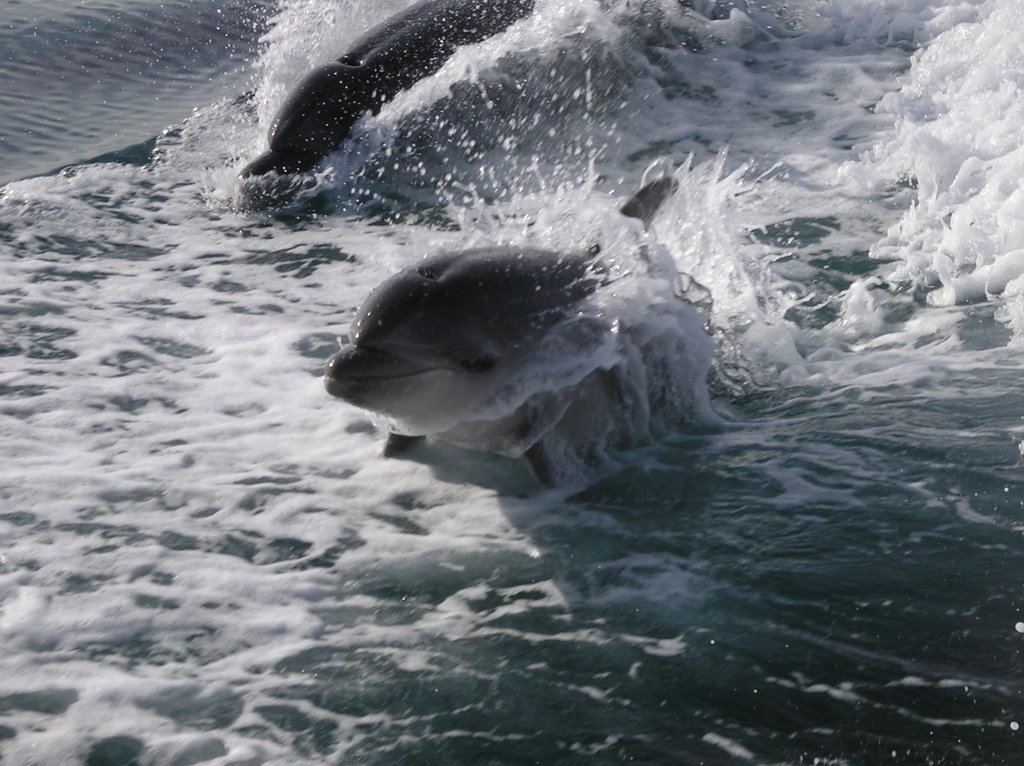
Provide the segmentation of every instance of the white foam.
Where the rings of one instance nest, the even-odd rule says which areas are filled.
[[[745,761],[753,761],[756,757],[754,753],[742,745],[729,738],[714,732],[708,732],[702,738],[703,742],[716,746],[735,758]]]
[[[1024,167],[1024,113],[1020,95],[1023,58],[1013,30],[1024,19],[1019,3],[991,0],[972,8],[954,4],[932,18],[929,44],[914,56],[911,69],[900,90],[884,97],[877,108],[897,118],[896,134],[873,147],[869,161],[891,180],[909,179],[914,185],[914,203],[884,239],[871,248],[874,256],[898,261],[891,277],[937,288],[928,298],[935,305],[955,305],[1002,297],[1001,319],[1021,338],[1021,307],[1014,282],[1024,270],[1021,253],[1024,242],[1024,200],[1017,182]]]

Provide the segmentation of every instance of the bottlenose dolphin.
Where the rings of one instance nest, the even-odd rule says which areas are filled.
[[[269,150],[242,168],[240,178],[260,176],[272,171],[284,175],[308,171],[342,144],[358,119],[368,112],[375,114],[393,97],[425,77],[438,71],[460,46],[480,42],[502,31],[532,12],[536,0],[424,0],[395,15],[357,40],[340,59],[316,69],[301,81],[278,112],[269,131]]]
[[[426,435],[467,447],[527,458],[541,483],[557,482],[557,454],[565,444],[578,445],[603,438],[608,428],[603,414],[625,410],[622,379],[615,371],[624,357],[631,358],[646,391],[662,385],[649,379],[659,371],[636,368],[645,347],[672,325],[660,320],[638,332],[629,353],[618,348],[630,331],[600,311],[582,310],[589,297],[616,281],[596,246],[569,254],[522,247],[488,247],[432,256],[390,278],[373,290],[355,316],[349,336],[350,344],[326,361],[324,387],[332,395],[384,416],[393,427],[383,454],[392,455]],[[647,225],[677,184],[672,177],[663,177],[644,187],[620,209],[624,215],[641,219]],[[671,311],[687,311],[687,327],[709,360],[702,323],[692,306],[670,293]],[[691,373],[701,388],[708,367]],[[648,411],[652,405],[646,398],[640,406]]]

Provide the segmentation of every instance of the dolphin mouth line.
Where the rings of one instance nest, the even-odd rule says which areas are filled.
[[[344,349],[329,360],[324,371],[325,380],[334,380],[338,385],[352,385],[356,386],[405,380],[428,373],[445,371],[456,372],[456,368],[439,359],[419,359],[390,351],[368,346],[353,345]]]
[[[401,381],[431,372],[455,371],[443,366],[431,366],[403,372],[384,372],[376,373],[364,371],[346,373],[340,377],[325,373],[324,378],[326,384],[351,385],[362,385],[394,381]]]
[[[419,384],[415,380],[418,376],[428,373],[444,370],[444,367],[430,367],[414,371],[395,374],[348,374],[338,377],[326,374],[322,378],[324,387],[328,394],[336,398],[355,403],[363,401],[367,395],[373,396],[372,392],[383,390],[393,386],[410,386],[414,388]]]
[[[417,376],[426,373],[437,371],[452,371],[444,367],[430,367],[408,372],[392,374],[372,374],[362,373],[346,374],[343,379],[329,375],[324,376],[326,380],[340,383],[344,381],[351,381],[359,383],[366,382],[401,380]]]

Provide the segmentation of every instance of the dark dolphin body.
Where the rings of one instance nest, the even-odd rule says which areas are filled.
[[[532,12],[536,0],[425,0],[392,17],[362,37],[338,60],[314,70],[298,85],[277,114],[269,132],[269,150],[246,166],[239,175],[243,178],[260,176],[272,171],[282,175],[306,172],[343,143],[355,122],[367,112],[376,113],[393,97],[425,77],[438,71],[460,46],[480,42],[506,29],[512,24]]]
[[[558,332],[569,338],[584,337],[589,330],[607,331],[604,322],[593,323],[580,313],[580,304],[609,280],[596,247],[569,254],[519,247],[492,247],[437,255],[391,277],[373,290],[356,315],[350,333],[351,344],[327,360],[324,383],[329,394],[407,424],[432,420],[445,424],[439,429],[412,430],[483,450],[525,455],[543,483],[552,483],[555,472],[541,439],[553,428],[571,426],[573,436],[586,432],[578,429],[603,409],[616,407],[614,386],[605,370],[597,370],[580,381],[555,384],[555,390],[533,397],[513,411],[491,420],[480,420],[480,408],[504,380],[513,379],[536,358],[537,350],[551,333]],[[675,187],[674,179],[664,177],[646,186],[622,207],[622,214],[648,222]],[[420,437],[391,434],[384,454],[392,454]]]

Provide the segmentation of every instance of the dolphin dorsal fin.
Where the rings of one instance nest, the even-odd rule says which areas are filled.
[[[622,215],[639,219],[643,222],[645,229],[649,227],[654,217],[662,205],[678,187],[678,183],[675,178],[666,175],[646,184],[621,207],[620,211]]]

